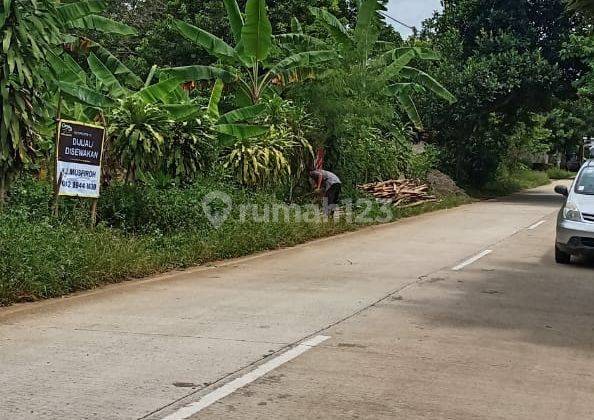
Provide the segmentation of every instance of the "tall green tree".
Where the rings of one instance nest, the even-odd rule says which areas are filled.
[[[562,54],[564,44],[570,39],[570,35],[584,30],[580,18],[566,12],[563,0],[453,0],[447,2],[443,11],[426,22],[423,37],[434,45],[444,58],[444,64],[436,69],[437,74],[448,78],[450,87],[459,101],[451,106],[443,106],[427,97],[421,108],[425,110],[433,139],[444,148],[447,168],[459,181],[468,184],[480,185],[493,178],[505,162],[511,138],[518,132],[518,124],[524,124],[529,132],[535,113],[546,113],[553,109],[558,101],[575,98],[576,90],[574,84],[588,68],[577,59],[567,59]]]
[[[359,3],[354,25],[346,24],[329,10],[310,6],[310,12],[316,19],[316,25],[324,29],[317,38],[295,26],[293,32],[277,38],[283,48],[298,51],[302,48],[334,49],[339,57],[327,65],[325,71],[314,74],[312,83],[292,89],[289,93],[301,99],[324,124],[325,128],[323,143],[328,153],[328,164],[350,183],[358,183],[401,175],[409,153],[409,123],[422,130],[423,122],[413,99],[423,92],[428,92],[435,98],[446,103],[455,101],[453,95],[440,83],[428,73],[421,70],[418,65],[426,60],[435,61],[440,57],[424,45],[406,45],[399,39],[385,38],[382,30],[384,23],[381,17],[384,2],[373,0],[364,0]]]

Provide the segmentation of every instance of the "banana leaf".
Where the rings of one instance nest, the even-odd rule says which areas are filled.
[[[199,106],[195,104],[167,104],[163,105],[163,109],[171,116],[173,120],[178,121],[187,121],[201,113],[201,110]]]
[[[257,105],[240,108],[225,114],[219,118],[219,124],[231,124],[243,121],[247,121],[252,119],[262,114],[267,107],[263,104],[259,104]]]
[[[114,75],[125,84],[135,89],[140,89],[144,84],[141,78],[140,78],[108,50],[101,45],[95,42],[87,40],[89,43],[89,49],[94,52],[97,56],[110,71]]]
[[[86,16],[87,16],[103,12],[106,8],[106,3],[102,0],[85,0],[76,2],[63,4],[56,8],[58,12],[64,21],[71,23]]]
[[[91,53],[90,54],[87,60],[91,71],[99,81],[106,88],[110,95],[116,98],[121,98],[129,95],[130,91],[124,88],[117,79],[105,65],[99,60],[95,54]]]
[[[223,0],[224,5],[226,9],[229,21],[230,26],[236,42],[240,41],[242,35],[242,31],[244,24],[244,20],[236,0]]]
[[[201,29],[180,20],[176,20],[174,24],[180,34],[190,41],[204,48],[211,54],[219,58],[228,58],[235,59],[235,50],[224,41],[221,39]]]
[[[295,54],[284,59],[272,67],[271,71],[273,74],[297,68],[305,67],[310,68],[322,63],[336,59],[338,56],[336,52],[332,50],[324,50],[322,51],[312,51]]]
[[[404,110],[408,116],[415,126],[415,127],[419,129],[423,129],[423,124],[415,104],[411,97],[407,94],[403,92],[397,95],[398,100]]]
[[[265,134],[270,130],[266,127],[244,124],[220,124],[215,126],[217,132],[222,134],[231,136],[240,139],[247,139],[257,137]]]
[[[181,79],[184,81],[192,81],[207,80],[220,79],[227,83],[234,81],[237,77],[228,71],[212,66],[206,66],[195,65],[191,66],[161,69],[160,74],[169,77],[176,77]]]
[[[344,45],[348,46],[352,46],[352,40],[347,30],[343,24],[332,14],[325,10],[315,7],[310,6],[309,9],[316,19],[317,19],[330,31],[334,38]]]
[[[272,45],[272,27],[267,14],[266,5],[266,0],[248,0],[246,6],[246,20],[242,30],[242,34],[241,38],[245,53],[259,61],[264,61],[269,55]]]
[[[390,64],[385,68],[381,75],[381,78],[386,81],[388,81],[393,78],[399,75],[403,70],[415,57],[415,52],[411,50],[405,52],[399,56]]]
[[[393,50],[394,54],[394,58],[406,51],[411,50],[415,52],[417,58],[424,60],[433,61],[441,59],[440,55],[430,48],[426,47],[401,47]]]
[[[123,23],[98,15],[90,15],[70,22],[70,26],[77,29],[83,29],[92,30],[105,33],[127,36],[134,36],[138,34],[136,30],[132,27]]]
[[[158,102],[167,103],[169,97],[174,90],[179,87],[182,82],[179,78],[174,77],[169,79],[165,80],[151,86],[144,88],[133,95],[140,98],[147,103],[156,103]]]
[[[46,61],[55,76],[56,81],[60,81],[70,83],[77,83],[85,85],[87,84],[87,79],[85,71],[67,54],[61,56],[49,49],[46,53]]]
[[[222,95],[224,87],[224,83],[221,79],[217,79],[213,88],[210,98],[207,111],[208,115],[214,119],[218,119],[220,115],[219,110],[219,105]]]
[[[288,44],[295,45],[295,44],[321,48],[328,48],[328,44],[324,41],[320,39],[306,34],[300,33],[288,33],[274,36],[275,40],[282,44]]]
[[[303,34],[303,29],[301,24],[297,17],[293,17],[291,20],[291,29],[293,33],[296,33]]]
[[[116,105],[116,101],[98,92],[87,87],[76,84],[64,82],[59,82],[58,85],[60,90],[69,96],[81,102],[91,106],[103,109],[115,106]]]
[[[379,35],[379,31],[374,18],[377,18],[377,12],[381,6],[378,0],[363,0],[359,8],[356,26],[354,31],[358,46],[366,51],[373,46]]]
[[[403,67],[401,74],[411,81],[429,90],[441,98],[452,104],[457,102],[457,98],[435,79],[426,73],[418,69],[410,67]]]

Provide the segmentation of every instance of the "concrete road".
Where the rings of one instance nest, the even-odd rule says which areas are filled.
[[[570,267],[556,266],[552,260],[554,217],[560,202],[549,186],[500,200],[478,203],[291,249],[187,272],[114,287],[76,297],[0,310],[0,419],[66,419],[203,418],[594,418],[594,361],[594,264],[582,262]],[[478,254],[484,257],[471,263]]]

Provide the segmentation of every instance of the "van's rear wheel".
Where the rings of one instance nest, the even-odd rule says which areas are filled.
[[[560,249],[556,246],[555,249],[555,259],[558,264],[570,264],[571,262],[571,254],[565,252]]]

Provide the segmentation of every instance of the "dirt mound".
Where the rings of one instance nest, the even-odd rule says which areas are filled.
[[[465,192],[459,187],[456,184],[450,177],[443,173],[437,170],[433,170],[428,173],[427,178],[427,182],[432,192],[439,197],[442,197],[454,195],[465,195]]]

